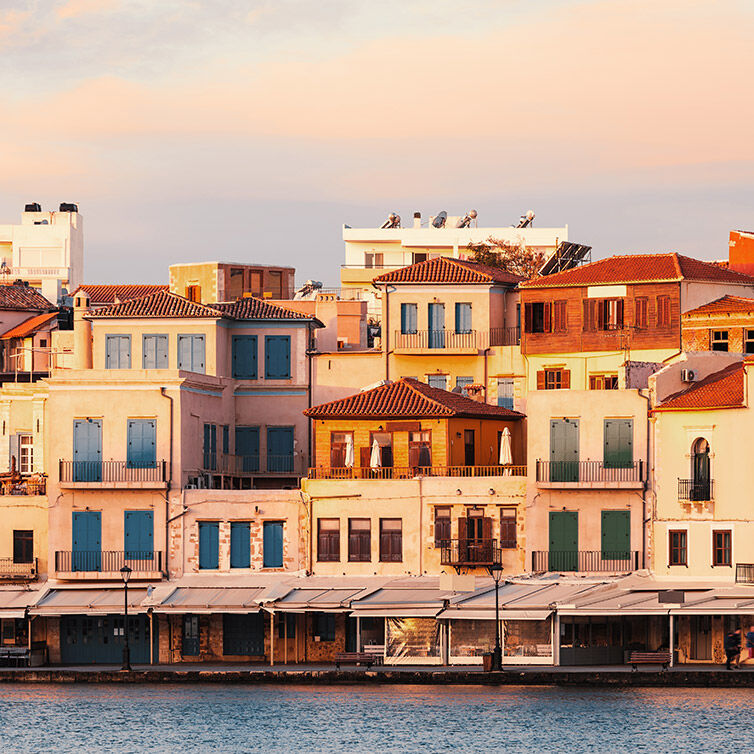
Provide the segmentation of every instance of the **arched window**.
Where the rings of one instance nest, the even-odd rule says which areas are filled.
[[[693,444],[692,449],[692,500],[701,501],[708,501],[711,499],[710,448],[708,441],[703,438],[697,438]]]

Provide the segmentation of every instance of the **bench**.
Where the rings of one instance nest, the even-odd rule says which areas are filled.
[[[344,652],[342,653],[337,653],[335,657],[336,668],[339,670],[341,664],[353,664],[357,665],[364,664],[369,668],[378,661],[374,653],[368,652]]]
[[[29,665],[30,651],[27,647],[0,647],[0,665],[20,667]]]
[[[657,665],[661,665],[663,669],[667,668],[671,661],[671,657],[670,652],[665,651],[653,652],[649,652],[631,651],[629,658],[629,662],[632,666],[633,671],[636,671],[639,664],[645,665],[650,664]]]

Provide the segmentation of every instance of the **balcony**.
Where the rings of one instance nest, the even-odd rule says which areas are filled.
[[[754,584],[754,564],[736,564],[735,583],[741,583]]]
[[[480,331],[472,330],[464,332],[458,332],[451,330],[418,330],[408,333],[395,330],[393,347],[396,353],[436,353],[440,351],[450,353],[466,353],[473,354],[492,346],[511,346],[520,344],[520,328],[512,328],[492,328],[488,330]]]
[[[0,482],[0,494],[12,496],[41,496],[46,494],[46,478],[42,476],[33,478],[23,478],[19,481],[6,481]]]
[[[639,551],[572,551],[532,551],[532,571],[537,572],[555,571],[574,572],[625,572],[639,570]]]
[[[711,480],[700,482],[694,480],[684,479],[678,479],[678,501],[684,503],[709,503],[713,501],[713,481]]]
[[[30,562],[15,562],[13,557],[2,557],[0,560],[0,580],[4,581],[9,580],[13,581],[28,580],[32,580],[38,578],[38,563],[36,557]]]
[[[388,480],[411,479],[419,477],[504,477],[509,476],[522,477],[526,476],[527,467],[510,465],[506,466],[494,465],[492,466],[449,466],[415,467],[380,467],[376,468],[366,467],[320,467],[310,468],[308,472],[308,479],[329,480]]]
[[[202,474],[211,475],[237,477],[301,477],[306,475],[307,460],[303,454],[267,454],[241,455],[218,453],[204,453],[202,460]]]
[[[162,552],[152,551],[98,551],[56,551],[55,556],[55,571],[58,578],[77,580],[100,580],[121,579],[120,569],[126,565],[132,569],[131,579],[160,579],[162,575]]]
[[[168,461],[156,461],[153,466],[138,465],[125,461],[77,461],[59,460],[60,485],[62,488],[85,489],[165,489],[170,475]]]
[[[645,478],[645,466],[643,461],[637,461],[621,466],[606,465],[603,461],[549,461],[537,460],[536,473],[537,486],[541,488],[556,489],[642,489]]]
[[[441,565],[448,565],[458,569],[463,568],[488,567],[494,564],[502,564],[502,556],[501,549],[495,539],[456,539],[443,542],[441,549]]]

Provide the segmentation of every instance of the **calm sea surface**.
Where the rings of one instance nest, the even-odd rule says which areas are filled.
[[[210,752],[294,752],[524,751],[531,752],[749,752],[754,751],[753,690],[648,689],[606,690],[506,687],[502,688],[402,686],[373,687],[170,685],[100,686],[0,685],[0,751],[5,752]]]

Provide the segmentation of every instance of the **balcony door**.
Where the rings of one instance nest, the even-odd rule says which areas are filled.
[[[267,472],[287,472],[289,473],[294,471],[294,427],[267,427]]]
[[[710,490],[710,449],[709,444],[704,438],[700,438],[694,443],[692,464],[693,478],[692,500],[703,501],[707,501],[711,499]]]
[[[548,571],[578,571],[578,513],[569,511],[549,512],[549,556]]]
[[[476,515],[471,510],[466,517],[459,518],[459,560],[469,563],[491,563],[493,551],[492,540],[492,518]]]
[[[101,512],[82,511],[72,513],[72,571],[101,571]]]
[[[102,422],[98,419],[85,419],[83,420],[74,420],[73,429],[73,480],[79,482],[99,482],[102,478]]]
[[[428,306],[428,342],[429,348],[445,348],[445,306],[441,303],[430,303]]]
[[[579,478],[579,425],[578,420],[568,419],[551,419],[550,424],[550,481],[557,482],[577,482]]]
[[[158,570],[153,567],[154,553],[154,529],[153,510],[132,510],[124,512],[124,541],[125,559],[131,561],[145,561],[140,565],[130,564],[134,570]]]
[[[259,471],[259,436],[260,432],[258,426],[237,426],[235,430],[235,445],[236,465],[233,470],[245,472],[255,472]]]

